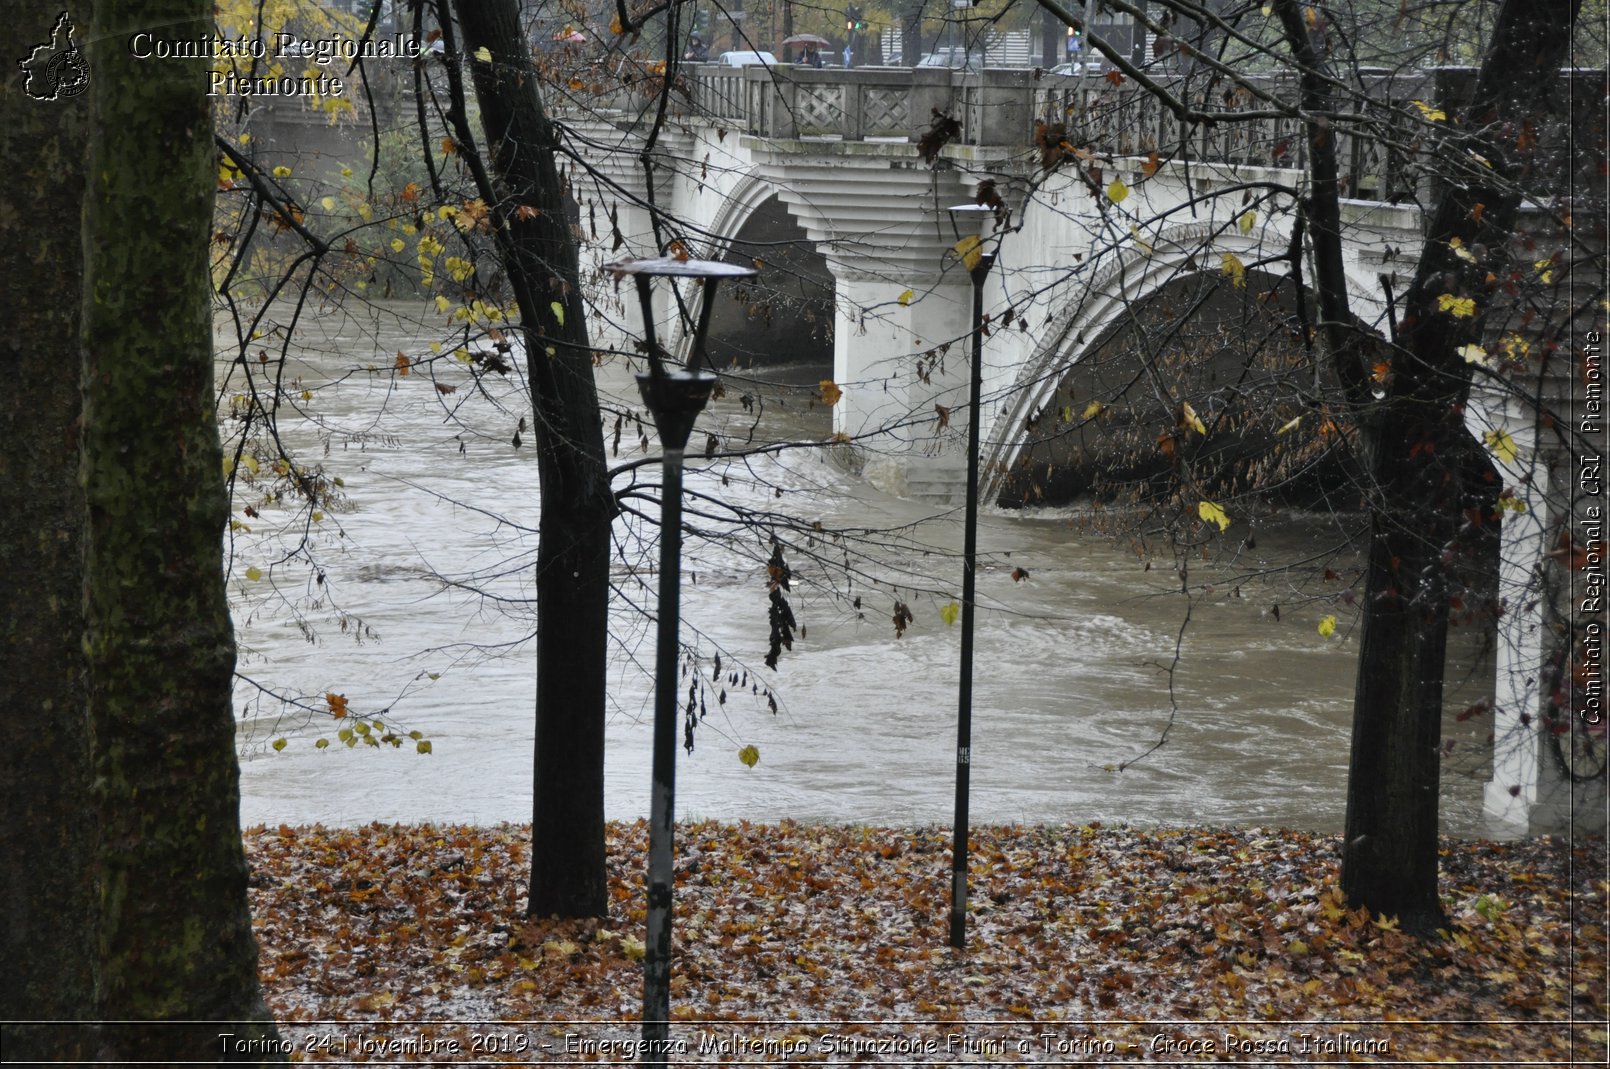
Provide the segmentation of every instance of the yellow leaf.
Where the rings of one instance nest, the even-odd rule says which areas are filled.
[[[982,242],[977,235],[966,235],[953,245],[953,250],[968,271],[972,271],[980,262]]]
[[[1464,246],[1462,239],[1458,237],[1453,237],[1449,242],[1450,249],[1454,252],[1456,256],[1465,261],[1472,263],[1476,262],[1476,256],[1471,250]]]
[[[1130,227],[1131,234],[1137,246],[1146,256],[1150,256],[1154,250],[1153,245],[1145,240],[1142,236],[1138,225],[1132,223]]]
[[[321,206],[327,211],[334,210],[336,203],[333,197],[326,196],[321,199]]]
[[[1484,442],[1492,453],[1504,464],[1513,465],[1517,457],[1517,449],[1515,441],[1506,430],[1487,431],[1483,436]]]
[[[481,46],[474,51],[473,55],[475,60],[484,63],[492,63],[492,56],[489,50],[486,46]]]
[[[406,246],[404,241],[400,238],[396,238],[391,241],[390,246],[393,252],[401,253]]]
[[[1189,402],[1182,402],[1182,411],[1184,422],[1199,434],[1206,435],[1206,430],[1205,426]]]
[[[646,952],[646,946],[643,941],[631,935],[623,935],[620,940],[621,947],[626,956],[633,960],[642,960]]]
[[[1221,258],[1221,272],[1232,279],[1235,286],[1244,288],[1246,271],[1245,265],[1234,253],[1224,252]]]
[[[550,303],[550,309],[558,325],[562,327],[565,322],[565,315],[564,306],[558,301],[554,301]]]
[[[1321,619],[1317,627],[1317,633],[1323,637],[1329,638],[1334,635],[1337,627],[1337,619],[1335,615],[1327,615]]]
[[[1098,416],[1105,410],[1106,406],[1098,400],[1091,400],[1085,407],[1082,413],[1082,418],[1086,420],[1092,419]]]
[[[1120,203],[1128,197],[1130,190],[1120,179],[1115,178],[1107,187],[1106,192],[1109,199],[1114,203]]]
[[[941,618],[946,625],[953,626],[956,622],[960,613],[960,606],[958,602],[953,601],[948,603],[940,608],[940,614]]]
[[[1437,298],[1439,310],[1446,312],[1454,318],[1468,318],[1473,316],[1475,312],[1475,302],[1473,298],[1461,298],[1445,293]]]
[[[824,379],[819,382],[820,401],[830,407],[836,404],[842,397],[842,391],[832,379]]]
[[[439,295],[435,297],[435,305],[438,311],[442,313],[446,313],[450,307],[450,303],[445,296]]]
[[[1309,952],[1309,947],[1302,939],[1292,939],[1288,945],[1288,951],[1295,956],[1306,956]]]
[[[263,574],[259,568],[254,565],[247,568],[244,574],[246,579],[252,582],[256,582],[260,580]]]
[[[1552,259],[1542,259],[1534,262],[1534,267],[1539,273],[1540,280],[1546,285],[1552,283],[1553,279],[1553,273],[1551,269],[1553,265]]]
[[[1466,362],[1479,365],[1486,366],[1491,365],[1491,360],[1487,351],[1483,346],[1472,343],[1463,346],[1458,350],[1459,354]]]
[[[373,215],[373,208],[367,203],[360,203],[357,209],[362,219],[367,222],[371,220]]]
[[[283,179],[291,176],[293,172],[289,166],[280,165],[273,168],[272,173],[274,177]]]
[[[259,461],[253,456],[249,454],[243,454],[241,458],[241,463],[250,473],[255,474],[259,471],[260,467]]]
[[[1410,102],[1417,108],[1424,119],[1431,122],[1445,121],[1447,117],[1446,112],[1424,101],[1416,99]]]
[[[738,751],[738,759],[747,767],[753,768],[758,762],[760,757],[758,748],[753,745],[746,745]]]
[[[1241,234],[1245,235],[1249,234],[1256,224],[1257,216],[1256,212],[1249,210],[1240,215],[1238,219],[1238,227]]]
[[[908,306],[915,295],[913,290],[909,288],[901,293],[897,299],[898,303],[903,307]]]
[[[282,737],[277,739],[272,743],[272,747],[276,752],[283,751],[287,744],[287,740]]]
[[[1202,520],[1216,524],[1221,532],[1227,529],[1231,522],[1229,518],[1222,508],[1216,504],[1206,500],[1201,500],[1197,509]]]
[[[1281,426],[1276,433],[1279,434],[1284,434],[1296,429],[1304,417],[1299,415]]]
[[[430,740],[421,740],[416,743],[416,752],[420,754],[428,754],[432,753],[432,746]]]
[[[328,738],[319,738],[315,743],[315,748],[321,750],[326,748],[329,746],[329,742]]]
[[[580,949],[577,944],[569,940],[548,940],[541,945],[545,956],[550,955],[568,957],[575,955]]]

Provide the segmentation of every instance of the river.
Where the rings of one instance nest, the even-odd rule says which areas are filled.
[[[342,481],[344,501],[286,533],[287,508],[237,499],[230,588],[242,648],[238,694],[244,823],[485,822],[530,820],[533,678],[531,588],[538,500],[530,433],[511,444],[529,409],[518,374],[472,369],[421,339],[445,338],[445,318],[397,301],[359,320],[329,315],[303,324],[286,373],[298,411],[282,412],[280,433],[304,463]],[[1334,536],[1319,517],[1285,516],[1256,523],[1255,546],[1192,562],[1189,614],[1166,548],[1145,562],[1131,546],[1084,530],[1078,510],[987,511],[981,521],[971,778],[974,821],[1253,824],[1337,832],[1343,822],[1357,618],[1325,585],[1245,577],[1255,566],[1294,563]],[[917,824],[949,822],[953,806],[959,631],[940,615],[960,584],[960,511],[881,495],[814,449],[690,470],[688,489],[728,502],[887,533],[864,575],[837,598],[812,587],[810,562],[796,553],[792,607],[802,629],[774,672],[762,666],[768,637],[763,536],[689,537],[683,589],[683,638],[696,642],[706,679],[719,652],[725,668],[770,687],[778,708],[730,683],[710,690],[693,752],[678,754],[678,817]],[[630,602],[653,607],[652,547],[623,519],[607,734],[606,815],[618,820],[648,812],[652,627]],[[1458,835],[1494,834],[1480,807],[1490,758],[1482,718],[1448,725],[1454,747],[1443,768],[1443,829]],[[341,746],[325,694],[343,695],[350,713],[423,734],[432,749]],[[760,415],[756,438],[826,437],[828,414],[796,392]],[[697,455],[708,427],[731,446],[757,422],[735,382],[693,435]],[[607,362],[600,384],[620,407],[638,407],[625,368]],[[1455,665],[1452,706],[1482,697],[1481,671]],[[284,559],[305,534],[320,569]],[[628,420],[617,463],[643,456]],[[889,616],[898,597],[914,616],[901,638]],[[1336,635],[1319,635],[1318,620],[1336,614]],[[746,745],[760,751],[753,768],[737,757]],[[397,375],[397,353],[409,357],[410,374]],[[260,688],[302,701],[287,707]]]

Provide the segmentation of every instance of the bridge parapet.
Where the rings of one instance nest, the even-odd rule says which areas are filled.
[[[694,114],[755,136],[784,140],[917,141],[935,113],[951,115],[961,126],[955,144],[1022,149],[1036,143],[1036,123],[1046,123],[1062,139],[1105,155],[1146,157],[1153,153],[1207,163],[1298,170],[1307,166],[1307,148],[1300,120],[1285,103],[1297,98],[1295,79],[1288,75],[1249,75],[1238,85],[1184,76],[1163,77],[1156,83],[1162,94],[1134,82],[1047,75],[1028,70],[988,69],[979,72],[877,67],[843,71],[783,66],[730,68],[702,64],[690,77]],[[1367,70],[1358,77],[1352,100],[1369,102],[1361,109],[1344,104],[1352,120],[1337,122],[1338,149],[1346,196],[1393,201],[1412,194],[1423,179],[1423,169],[1410,166],[1421,118],[1410,102],[1420,101],[1430,108],[1461,100],[1469,91],[1471,71],[1462,67],[1406,73]],[[1186,122],[1164,98],[1223,117],[1217,122]]]

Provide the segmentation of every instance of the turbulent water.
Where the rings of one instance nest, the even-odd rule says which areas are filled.
[[[290,509],[260,503],[232,537],[232,595],[242,647],[239,705],[245,823],[529,820],[534,676],[532,589],[537,509],[536,469],[519,372],[480,371],[427,346],[445,328],[408,304],[362,323],[331,317],[304,324],[285,376],[302,411],[283,411],[280,431],[304,463],[342,481],[341,500],[317,521],[283,530]],[[1325,584],[1246,577],[1259,566],[1295,563],[1338,539],[1321,520],[1287,517],[1258,524],[1254,547],[1192,561],[1188,602],[1164,545],[1145,561],[1130,544],[1088,532],[1074,512],[987,512],[982,521],[971,770],[973,820],[1263,824],[1338,831],[1342,822],[1356,644],[1352,610],[1327,597]],[[696,645],[705,680],[721,655],[723,683],[709,688],[693,752],[678,755],[678,816],[895,823],[949,822],[953,806],[959,631],[941,617],[960,585],[960,512],[882,496],[814,450],[689,471],[691,535],[683,583],[683,637]],[[618,527],[616,629],[607,734],[606,811],[614,819],[648,812],[652,641],[653,541],[630,515]],[[736,505],[884,532],[863,571],[831,595],[810,582],[818,571],[797,552],[791,605],[802,629],[774,672],[763,667],[768,629],[764,534],[736,535],[702,515]],[[707,428],[723,441],[827,436],[826,414],[795,394],[755,415],[735,382],[695,433],[691,453],[701,454]],[[1454,750],[1444,767],[1444,829],[1457,834],[1492,834],[1481,813],[1484,726],[1452,723]],[[350,713],[424,735],[433,751],[341,746],[326,694],[344,695]],[[606,364],[602,384],[619,408],[637,407],[626,370]],[[631,419],[624,421],[616,464],[645,458]],[[1481,671],[1460,668],[1463,702],[1481,696]],[[320,569],[285,559],[305,533]],[[770,689],[778,708],[728,680],[731,672]],[[898,599],[914,616],[900,638],[890,616]],[[1337,634],[1321,637],[1317,621],[1336,614]],[[837,561],[844,551],[825,539],[814,547]],[[652,490],[658,469],[649,464],[636,476]],[[748,745],[761,756],[750,768],[737,755]],[[397,353],[410,357],[410,375],[396,374]],[[657,515],[652,496],[627,501]],[[238,366],[225,393],[244,389]]]

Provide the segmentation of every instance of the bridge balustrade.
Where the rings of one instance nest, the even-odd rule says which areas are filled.
[[[741,132],[774,139],[838,141],[916,141],[937,112],[957,119],[961,129],[957,144],[1022,149],[1034,144],[1036,121],[1062,126],[1068,142],[1113,157],[1160,157],[1206,163],[1294,170],[1307,166],[1308,148],[1298,117],[1278,113],[1299,97],[1294,76],[1252,74],[1237,84],[1201,76],[1161,75],[1155,81],[1166,94],[1199,110],[1223,116],[1218,122],[1184,122],[1155,92],[1134,82],[1041,75],[1029,70],[987,69],[979,72],[877,67],[841,70],[786,66],[731,68],[701,64],[686,73],[694,113],[701,119],[730,125]],[[1410,102],[1458,101],[1468,91],[1470,71],[1453,68],[1405,73],[1361,70],[1349,92],[1338,92],[1337,147],[1344,195],[1366,200],[1399,200],[1414,194],[1425,181],[1424,168],[1413,165],[1420,117]]]

